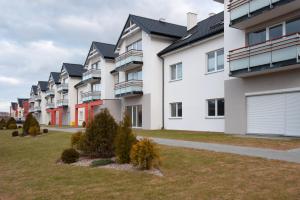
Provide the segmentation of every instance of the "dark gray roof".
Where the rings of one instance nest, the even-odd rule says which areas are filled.
[[[101,54],[102,54],[104,58],[109,59],[115,59],[113,58],[117,57],[117,53],[116,55],[114,52],[115,45],[111,44],[103,43],[99,42],[95,42],[95,40],[92,44],[92,45],[94,44],[96,48],[97,48],[100,53]]]
[[[179,25],[166,22],[143,17],[130,14],[128,18],[121,34],[119,38],[116,47],[119,43],[122,35],[125,29],[127,24],[131,21],[138,25],[142,30],[149,34],[153,34],[173,38],[181,38],[187,32],[187,28],[184,26]]]
[[[52,76],[55,83],[55,84],[59,84],[60,83],[59,80],[60,72],[52,72],[51,71],[50,76]]]
[[[19,107],[23,107],[23,105],[24,101],[28,101],[28,98],[18,98],[18,103]]]
[[[33,94],[37,94],[37,86],[36,85],[32,85],[32,86],[31,90],[35,93]]]
[[[176,41],[172,44],[157,54],[160,56],[170,52],[186,46],[194,43],[212,36],[220,33],[224,32],[224,26],[223,22],[224,20],[224,12],[222,12],[208,18],[204,20],[199,22],[195,27],[190,30],[180,39]]]
[[[62,69],[65,68],[67,72],[70,77],[82,77],[82,74],[88,70],[84,69],[83,65],[78,64],[64,63],[63,64]]]
[[[38,81],[38,85],[43,93],[44,92],[47,90],[48,86],[48,82],[46,81]]]

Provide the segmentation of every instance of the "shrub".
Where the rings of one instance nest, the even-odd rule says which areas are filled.
[[[17,128],[20,129],[23,127],[19,125]]]
[[[48,125],[51,126],[51,121],[50,122],[49,120]]]
[[[140,169],[150,169],[153,167],[159,167],[160,163],[160,158],[158,150],[156,147],[155,143],[148,139],[142,139],[142,140],[138,142],[132,147],[130,156],[131,162],[132,164]]]
[[[34,136],[36,136],[40,134],[40,128],[36,126],[32,126],[29,128],[29,132],[28,130],[29,135]]]
[[[28,135],[29,133],[29,129],[32,127],[36,127],[38,129],[38,133],[40,130],[40,126],[38,122],[35,118],[30,112],[27,116],[25,121],[23,125],[23,131],[24,135]]]
[[[71,136],[71,147],[77,149],[78,149],[79,143],[83,133],[80,131],[79,131],[75,133]]]
[[[86,122],[84,120],[82,123],[82,127],[86,128],[84,127],[86,127]]]
[[[13,131],[12,133],[12,137],[16,137],[19,136],[19,132],[17,131]]]
[[[17,125],[15,124],[10,124],[7,129],[13,130],[11,129],[17,129]]]
[[[48,133],[48,129],[43,129],[43,133],[45,134]]]
[[[16,129],[17,127],[16,121],[12,116],[10,119],[9,117],[9,119],[6,123],[6,128],[8,129]],[[10,127],[16,127],[16,128],[8,128],[11,126],[9,125],[13,125]]]
[[[107,109],[105,109],[98,114],[97,114],[87,127],[86,132],[83,137],[83,141],[81,141],[81,148],[84,152],[85,153],[92,157],[96,157],[107,158],[114,156],[114,143],[115,137],[117,133],[118,126],[113,117],[112,117]]]
[[[91,167],[95,167],[102,166],[114,163],[111,159],[102,159],[100,160],[96,160],[92,161],[91,166]]]
[[[132,147],[137,141],[136,137],[135,136],[132,132],[131,125],[131,120],[128,114],[126,113],[125,112],[123,120],[120,124],[118,129],[118,133],[115,140],[115,153],[117,158],[117,162],[121,164],[128,163],[130,163],[130,152]]]
[[[6,121],[2,118],[0,121],[0,130],[4,129],[6,126]]]
[[[65,149],[62,154],[61,157],[61,159],[63,162],[68,164],[76,162],[79,158],[79,154],[75,149],[71,148],[69,149]]]

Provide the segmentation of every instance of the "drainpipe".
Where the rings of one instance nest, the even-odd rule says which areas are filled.
[[[164,106],[165,96],[164,98],[165,94],[164,95],[165,91],[165,85],[164,70],[164,65],[165,61],[163,57],[160,56],[160,57],[162,61],[162,129],[161,127],[162,131],[165,127],[165,123],[164,116],[165,118]]]

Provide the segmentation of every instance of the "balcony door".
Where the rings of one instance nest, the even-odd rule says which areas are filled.
[[[131,119],[132,127],[135,128],[142,128],[142,105],[137,105],[135,106],[127,106],[126,108],[127,112]]]

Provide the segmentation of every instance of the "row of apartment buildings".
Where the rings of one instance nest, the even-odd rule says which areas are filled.
[[[300,136],[300,5],[300,0],[214,0],[224,4],[224,12],[212,15],[198,23],[196,13],[187,13],[187,27],[169,23],[163,19],[157,20],[131,15],[128,18],[116,44],[108,44],[97,42],[92,43],[83,65],[66,63],[62,64],[60,71],[50,73],[48,82],[40,82],[31,88],[30,111],[35,113],[40,122],[46,124],[50,121],[54,125],[81,125],[83,121],[88,122],[94,114],[107,107],[118,122],[121,118],[124,111],[130,113],[133,127],[145,129],[163,129],[221,132],[237,134],[265,134],[295,136]]]
[[[11,102],[10,109],[10,113],[9,111],[8,116],[15,118],[18,122],[20,122],[24,121],[26,117],[29,112],[29,99],[27,98],[19,98],[18,97],[17,102]],[[3,118],[5,117],[3,112]],[[1,119],[1,115],[0,117]]]

